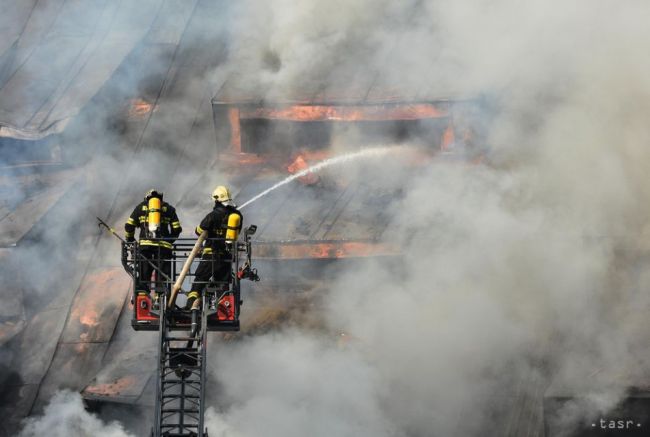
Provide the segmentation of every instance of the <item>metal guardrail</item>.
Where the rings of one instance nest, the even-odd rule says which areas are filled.
[[[168,308],[167,301],[176,278],[190,256],[197,240],[186,238],[174,240],[149,240],[157,243],[166,241],[172,243],[171,248],[122,241],[122,264],[133,279],[134,291],[144,283],[147,293],[154,292],[160,295],[158,310],[149,314],[157,314],[158,319],[150,318],[146,330],[159,330],[158,377],[156,391],[154,424],[151,433],[152,437],[174,436],[185,437],[207,437],[207,431],[204,427],[207,333],[211,330],[239,330],[240,288],[241,279],[259,280],[257,273],[251,266],[251,237],[257,228],[252,226],[245,230],[243,242],[229,242],[223,239],[209,239],[205,244],[211,247],[217,262],[211,262],[211,279],[198,282],[191,268],[185,280],[206,285],[200,297],[201,305],[188,310],[175,306]],[[224,263],[231,264],[227,278],[213,278],[216,268]],[[148,297],[139,297],[134,303],[134,328],[138,331],[138,302],[149,303]],[[223,302],[229,306],[230,320],[219,319],[219,307]],[[150,270],[154,273],[148,278],[140,278],[141,274]],[[189,331],[186,335],[178,334],[179,329]],[[208,260],[196,259],[197,265]]]

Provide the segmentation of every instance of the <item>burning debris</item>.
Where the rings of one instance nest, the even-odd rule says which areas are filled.
[[[100,398],[104,397],[113,398],[124,396],[124,391],[130,389],[133,385],[137,383],[138,379],[135,375],[129,375],[118,379],[115,381],[107,383],[100,383],[88,386],[84,389],[83,394],[87,397]]]
[[[438,118],[449,117],[449,103],[445,102],[440,104],[432,103],[421,104],[395,103],[368,104],[363,106],[347,105],[343,106],[335,104],[325,105],[321,104],[303,105],[295,105],[287,107],[272,108],[268,107],[261,107],[250,109],[231,110],[238,116],[240,120],[256,119],[282,120],[307,122],[320,121],[345,121],[349,122],[362,121],[383,121],[406,120],[434,119]]]
[[[399,256],[403,251],[396,245],[370,241],[324,241],[320,242],[310,241],[298,241],[283,243],[267,243],[261,242],[256,245],[256,256],[260,259],[291,260],[307,260],[330,259],[355,258],[380,257]]]
[[[319,176],[312,171],[309,170],[309,165],[305,159],[302,154],[299,153],[291,163],[287,167],[287,171],[292,175],[301,172],[305,175],[298,177],[298,181],[299,181],[305,185],[314,185],[318,183],[320,179]]]
[[[151,112],[156,110],[153,104],[141,98],[137,98],[130,101],[128,112],[128,117],[132,119],[139,119],[148,116]]]
[[[64,341],[86,343],[99,341],[110,337],[112,328],[107,320],[115,320],[122,310],[129,287],[129,281],[124,276],[122,269],[113,268],[88,275],[83,282],[75,299],[72,304],[68,325]]]
[[[292,105],[280,103],[274,105],[267,102],[257,105],[246,102],[245,97],[238,100],[225,88],[212,100],[215,122],[229,126],[228,149],[222,150],[222,156],[248,154],[267,156],[287,154],[295,162],[301,153],[326,153],[332,145],[333,132],[340,126],[351,126],[368,137],[360,143],[382,142],[389,138],[391,142],[407,142],[411,136],[434,150],[451,151],[454,141],[454,127],[455,102],[449,101],[422,103],[364,102],[360,105],[349,104],[345,105],[320,100],[308,104]],[[300,151],[294,149],[296,144],[305,144]]]

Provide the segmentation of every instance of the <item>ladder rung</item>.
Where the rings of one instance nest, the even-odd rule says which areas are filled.
[[[197,384],[201,382],[197,374],[196,376],[196,372],[194,372],[189,376],[194,376],[197,378],[195,379],[190,379],[189,377],[184,379],[179,379],[165,378],[161,381],[166,384],[175,384],[179,385],[181,384],[192,385]],[[170,375],[167,376],[171,376],[171,373]]]
[[[198,320],[200,331],[195,337],[190,334],[190,312],[185,318],[175,319],[175,323],[169,323],[159,344],[158,369],[160,373],[158,382],[159,394],[156,398],[156,405],[158,420],[157,427],[163,437],[195,437],[199,434],[203,408],[204,373],[206,366],[204,346],[206,331],[205,321]],[[184,394],[178,394],[182,390]]]
[[[180,428],[180,425],[176,424],[172,425],[161,425],[161,430],[165,428],[168,429]],[[192,424],[185,424],[184,423],[183,428],[194,428],[194,429],[198,428],[198,424],[190,425]],[[169,435],[173,435],[171,434],[165,434],[165,436]],[[185,434],[178,434],[181,435],[187,435]]]
[[[198,355],[200,352],[197,348],[170,348],[166,353],[167,355],[172,354],[182,353],[189,354],[194,354]]]
[[[183,426],[184,430],[180,432],[178,430],[179,426],[177,425],[171,427],[165,427],[170,431],[164,431],[161,435],[165,437],[177,436],[188,437],[196,437],[197,432],[190,429],[184,429],[187,427]],[[194,430],[198,430],[198,427],[193,427]],[[162,426],[160,431],[163,431]]]
[[[188,409],[177,408],[174,408],[170,409],[163,409],[160,411],[164,414],[165,413],[183,413],[198,414],[199,410],[199,409],[194,408]]]
[[[165,434],[165,437],[196,437],[196,433],[191,431],[190,431],[186,433],[171,433],[169,432]]]
[[[161,424],[161,430],[162,430],[164,426],[168,429],[181,429],[190,428],[195,426],[197,425],[192,425],[192,423],[198,423],[198,415],[197,417],[190,419],[191,423],[184,423],[182,427],[177,423],[172,423],[168,425],[165,425],[162,421]],[[189,415],[185,415],[185,419],[187,422]],[[161,434],[161,436],[166,436],[166,434]]]
[[[178,367],[180,368],[175,368],[165,369],[169,372],[164,375],[163,380],[168,381],[178,382],[179,384],[185,382],[194,382],[198,380],[189,378],[192,377],[199,378],[198,368],[185,367]],[[175,373],[176,370],[186,370],[190,373],[184,380],[177,376]]]
[[[201,381],[197,379],[198,380],[187,380],[183,381],[179,380],[165,380],[161,381],[163,384],[168,385],[178,385],[182,384],[182,383],[192,387],[188,388],[195,389],[199,390],[201,383]],[[194,386],[198,386],[199,387],[194,387]]]
[[[187,432],[172,432],[168,431],[163,434],[166,437],[196,437],[197,433],[195,431],[187,430]],[[171,429],[178,428],[180,427],[178,425],[171,427],[167,427]],[[196,427],[194,427],[194,429],[199,429]]]
[[[179,424],[163,424],[162,423],[161,428],[179,428],[182,426]],[[183,424],[182,428],[197,428],[198,426],[198,424]]]
[[[186,366],[167,367],[164,368],[165,371],[170,371],[170,373],[174,373],[177,369],[196,370],[200,370],[202,368],[199,366],[190,366],[184,365]]]

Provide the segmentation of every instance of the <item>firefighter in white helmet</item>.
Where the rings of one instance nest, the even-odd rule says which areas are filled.
[[[136,294],[149,295],[154,267],[166,275],[170,277],[173,243],[183,230],[174,207],[163,201],[163,193],[152,188],[145,195],[145,199],[136,206],[125,224],[126,242],[135,242],[135,229],[140,229],[139,237],[140,255],[152,262],[150,263],[143,260],[139,263],[139,269],[137,273]],[[156,277],[156,294],[154,298],[154,307],[158,307],[159,295],[170,285],[165,283],[164,276],[158,273]]]
[[[207,230],[207,238],[204,244],[200,263],[196,270],[193,284],[189,293],[186,308],[191,308],[192,304],[200,297],[203,289],[209,284],[211,277],[217,286],[226,285],[230,280],[232,255],[230,251],[230,244],[236,241],[242,227],[243,217],[232,201],[230,193],[227,187],[220,185],[213,190],[212,197],[215,203],[212,211],[207,214],[196,228],[194,232],[198,235]]]

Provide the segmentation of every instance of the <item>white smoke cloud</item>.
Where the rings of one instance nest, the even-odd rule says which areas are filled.
[[[81,397],[78,393],[67,391],[60,391],[54,395],[41,416],[26,418],[24,429],[20,432],[19,437],[33,437],[45,435],[56,437],[131,437],[131,435],[124,431],[123,426],[116,422],[105,423],[95,416],[85,411]]]
[[[313,75],[332,70],[331,81],[379,72],[380,77],[424,97],[439,94],[470,96],[481,91],[498,95],[498,110],[490,126],[491,166],[485,167],[433,163],[404,181],[405,197],[394,209],[385,239],[403,245],[406,267],[397,278],[382,263],[332,279],[327,315],[332,329],[344,329],[362,340],[359,351],[382,390],[368,391],[366,401],[378,405],[392,427],[377,433],[397,432],[409,435],[483,435],[506,418],[501,410],[514,394],[514,380],[538,375],[545,390],[553,380],[572,394],[586,394],[591,400],[578,408],[570,404],[562,419],[567,431],[585,414],[614,407],[626,387],[642,382],[649,369],[643,362],[648,352],[634,308],[647,308],[647,277],[635,265],[635,253],[647,246],[648,189],[645,181],[649,159],[646,98],[650,81],[645,73],[649,60],[641,43],[649,36],[643,19],[650,7],[644,2],[627,3],[574,1],[561,7],[543,2],[522,4],[509,0],[490,2],[431,1],[394,5],[363,2],[304,2],[284,8],[282,2],[267,2],[257,10],[242,2],[239,19],[233,25],[237,49],[232,63],[271,96],[300,88]],[[232,350],[238,369],[254,373],[265,356]],[[256,404],[264,395],[260,387],[241,387],[237,405]],[[323,412],[300,411],[312,423],[319,423]],[[275,336],[278,350],[291,344]],[[274,371],[263,366],[265,376],[275,379]],[[374,177],[381,180],[384,173],[379,165]],[[318,392],[317,382],[302,382]],[[246,430],[262,424],[246,423]],[[219,370],[220,381],[229,378]]]
[[[219,380],[222,390],[220,401],[230,406],[222,412],[212,409],[207,413],[207,422],[211,435],[224,436],[250,436],[271,435],[302,436],[306,435],[329,436],[390,435],[391,426],[382,416],[378,395],[382,390],[378,376],[363,356],[352,350],[347,350],[326,337],[293,329],[287,329],[280,332],[252,338],[220,347],[213,368],[219,369]]]

